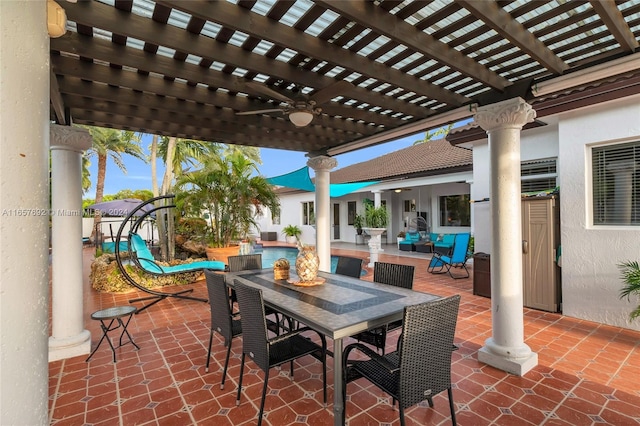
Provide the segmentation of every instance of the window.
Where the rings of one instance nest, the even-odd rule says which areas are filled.
[[[281,224],[281,221],[280,214],[276,215],[273,215],[272,218],[272,224],[277,225]]]
[[[544,159],[521,163],[521,193],[539,192],[555,188],[557,185],[557,181],[556,158],[551,159]]]
[[[302,205],[302,211],[303,225],[315,225],[315,221],[314,202],[303,202]]]
[[[595,148],[592,149],[593,221],[594,225],[628,225],[636,226],[640,225],[640,166],[640,142],[634,142]]]
[[[354,223],[356,212],[356,202],[354,201],[349,201],[347,204],[348,224],[349,225],[354,225]]]
[[[404,200],[404,212],[415,212],[416,208],[415,200],[413,199],[409,200]]]
[[[440,219],[440,226],[470,226],[470,198],[469,194],[462,194],[464,195],[441,196],[439,197]]]

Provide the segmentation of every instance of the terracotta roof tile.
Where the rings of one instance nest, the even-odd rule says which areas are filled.
[[[453,146],[446,140],[440,139],[412,146],[363,162],[355,164],[331,172],[331,183],[355,182],[373,180],[386,180],[394,178],[407,177],[414,175],[430,175],[472,169],[472,151],[464,148]]]

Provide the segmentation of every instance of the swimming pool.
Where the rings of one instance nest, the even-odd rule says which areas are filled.
[[[286,258],[290,263],[291,267],[295,270],[295,263],[298,252],[298,248],[288,247],[262,247],[264,248],[255,250],[255,253],[262,253],[262,268],[272,268],[276,260],[280,258]],[[337,261],[337,256],[331,256],[331,273],[335,272]]]

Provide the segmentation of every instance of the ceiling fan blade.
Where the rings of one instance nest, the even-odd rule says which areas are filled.
[[[274,108],[270,109],[256,110],[252,111],[236,112],[236,115],[252,115],[265,113],[276,112],[284,112],[282,108]]]
[[[246,86],[252,89],[257,92],[259,92],[272,98],[283,102],[290,103],[295,102],[290,98],[274,90],[263,84],[256,82],[251,81],[246,83]]]
[[[327,102],[336,97],[348,93],[356,87],[353,84],[347,81],[342,80],[331,84],[324,88],[319,90],[310,97],[310,100],[315,101],[319,105],[323,103]]]

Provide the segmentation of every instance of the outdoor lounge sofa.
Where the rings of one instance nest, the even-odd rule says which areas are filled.
[[[404,251],[416,251],[416,245],[421,239],[420,233],[416,231],[412,232],[407,232],[405,236],[404,240],[399,242],[398,245],[399,250]]]
[[[456,234],[446,234],[430,233],[422,236],[420,232],[415,231],[413,232],[407,232],[404,240],[399,242],[399,249],[402,251],[414,251],[427,253],[434,252],[442,254],[448,254],[453,246]]]

